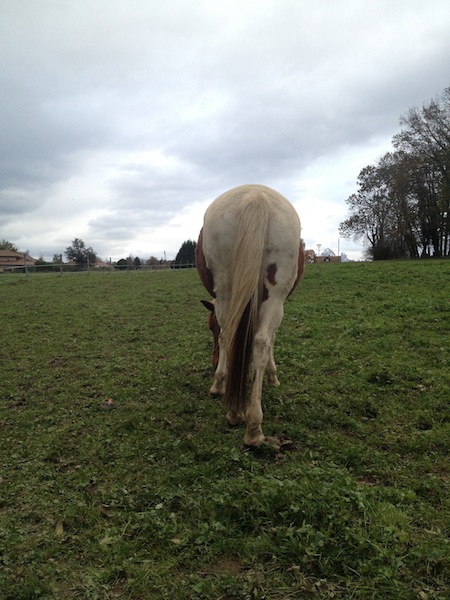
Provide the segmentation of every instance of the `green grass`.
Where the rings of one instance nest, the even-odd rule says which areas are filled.
[[[264,389],[265,435],[288,436],[295,448],[283,454],[255,454],[242,448],[242,431],[226,428],[222,404],[207,395],[212,380],[210,336],[200,299],[207,297],[194,271],[50,275],[0,275],[1,344],[0,353],[0,549],[0,599],[19,600],[43,598],[130,599],[236,599],[342,598],[447,599],[450,574],[449,442],[450,438],[450,263],[446,261],[308,265],[299,289],[287,303],[275,350],[281,387]],[[109,397],[114,400],[115,410],[102,410]]]

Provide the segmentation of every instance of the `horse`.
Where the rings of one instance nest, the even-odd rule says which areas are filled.
[[[196,266],[201,281],[211,297],[212,301],[202,301],[210,312],[209,325],[214,337],[212,360],[215,372],[210,394],[223,397],[227,410],[226,420],[231,427],[245,424],[244,446],[258,448],[266,440],[262,430],[263,411],[261,405],[264,373],[267,372],[268,384],[279,386],[273,352],[276,331],[282,322],[285,300],[295,289],[303,273],[304,265],[304,247],[301,237],[300,219],[292,204],[277,191],[262,185],[242,185],[225,192],[214,200],[206,211],[196,247]],[[248,388],[249,371],[251,375],[250,394]]]

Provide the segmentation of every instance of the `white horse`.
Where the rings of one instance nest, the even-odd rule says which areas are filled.
[[[232,426],[246,423],[244,442],[245,446],[256,447],[262,444],[265,438],[261,428],[263,416],[261,405],[263,374],[267,371],[269,384],[279,385],[273,353],[275,334],[282,321],[284,302],[297,285],[304,269],[304,248],[300,237],[301,229],[299,217],[289,201],[273,189],[260,185],[243,185],[227,191],[212,202],[206,211],[196,250],[197,267],[201,280],[213,298],[212,302],[203,302],[211,311],[209,324],[215,338],[213,363],[216,368],[211,394],[223,395],[227,409],[227,422]],[[251,364],[251,392],[248,400],[247,387]]]

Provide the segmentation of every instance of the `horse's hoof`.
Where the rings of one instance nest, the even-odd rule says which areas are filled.
[[[246,440],[244,438],[244,447],[253,451],[257,454],[266,455],[279,455],[282,453],[290,451],[295,449],[294,443],[286,438],[279,439],[279,438],[267,436],[263,438],[262,442],[256,444],[252,441]]]
[[[278,387],[280,386],[280,382],[277,376],[275,375],[271,376],[269,376],[267,381],[269,386],[274,387]]]
[[[224,395],[225,391],[224,387],[220,387],[215,385],[217,384],[213,384],[213,385],[210,389],[210,394],[215,397],[219,397]]]
[[[262,447],[263,446],[267,445],[266,441],[271,438],[266,438],[262,433],[261,435],[257,435],[253,437],[247,436],[249,435],[244,436],[244,447],[251,449],[258,449]]]
[[[245,422],[245,417],[243,413],[236,414],[232,414],[233,413],[227,413],[226,418],[227,424],[231,427],[238,427],[244,424]]]

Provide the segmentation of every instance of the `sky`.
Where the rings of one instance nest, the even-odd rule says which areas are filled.
[[[392,149],[390,140],[400,129],[400,116],[439,95],[450,83],[450,2],[446,0],[76,0],[2,0],[0,31],[0,236],[37,258],[53,259],[79,237],[104,260],[132,257],[173,259],[184,241],[197,238],[207,206],[223,191],[245,183],[260,183],[274,188],[292,201],[302,221],[302,235],[308,248],[345,252],[350,259],[361,259],[363,244],[339,238],[339,224],[348,216],[346,199],[357,190],[358,172]]]

